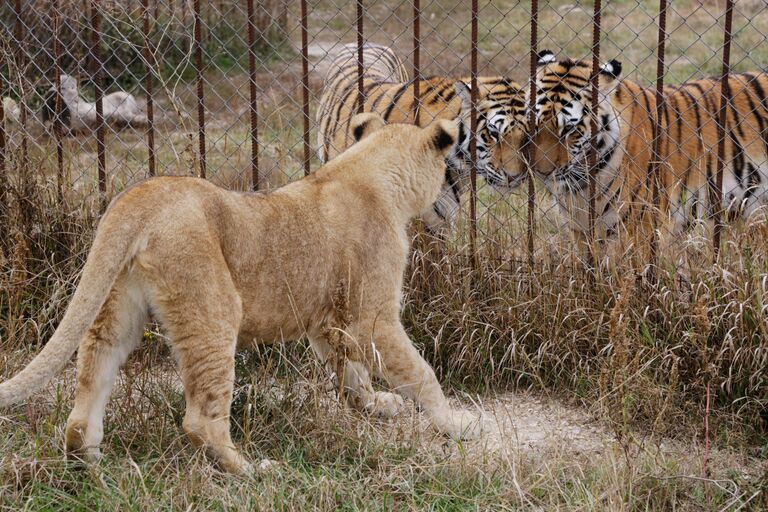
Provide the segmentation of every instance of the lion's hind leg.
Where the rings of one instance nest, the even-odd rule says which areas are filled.
[[[218,462],[224,470],[232,473],[241,474],[248,472],[250,466],[234,445],[230,433],[230,412],[234,383],[235,372],[234,365],[236,331],[223,329],[189,336],[184,339],[189,345],[177,347],[177,351],[185,390],[186,409],[182,425],[185,432],[196,446],[205,450],[206,454]]]
[[[226,471],[238,474],[248,473],[250,466],[234,445],[230,433],[230,412],[235,376],[235,356],[238,333],[242,316],[242,303],[224,261],[211,261],[207,254],[196,267],[175,268],[173,275],[165,280],[167,286],[175,286],[183,282],[183,294],[176,288],[158,288],[152,303],[169,334],[172,348],[178,362],[185,393],[186,408],[182,425],[193,444],[202,449]]]
[[[80,344],[77,360],[77,383],[74,407],[67,421],[66,434],[66,451],[71,456],[91,462],[97,461],[100,457],[99,446],[103,438],[103,416],[118,370],[141,339],[142,330],[147,319],[147,307],[138,285],[124,272],[118,279],[95,321]]]

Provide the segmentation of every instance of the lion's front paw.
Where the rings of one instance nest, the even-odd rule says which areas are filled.
[[[387,392],[375,392],[373,400],[365,406],[366,411],[371,415],[386,419],[393,418],[400,410],[404,404],[402,397],[396,394]]]
[[[100,448],[96,446],[89,446],[91,447],[86,447],[76,450],[67,451],[67,458],[74,461],[77,461],[91,465],[97,464],[102,458],[102,454]]]
[[[257,472],[257,468],[237,451],[233,449],[215,452],[210,453],[217,461],[221,469],[234,475],[243,476],[254,476]]]
[[[479,437],[483,430],[483,422],[482,417],[465,410],[459,409],[455,409],[434,417],[434,425],[438,431],[447,435],[456,440],[464,440],[473,439]]]
[[[229,471],[237,475],[245,477],[256,477],[268,473],[277,469],[281,464],[277,461],[265,458],[263,459],[257,464],[249,462],[243,462],[241,466],[238,469]]]

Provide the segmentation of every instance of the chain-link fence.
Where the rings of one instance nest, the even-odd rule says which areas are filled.
[[[267,0],[83,0],[9,0],[0,9],[3,28],[0,127],[0,206],[7,219],[18,209],[24,225],[26,190],[31,187],[61,201],[94,205],[96,211],[128,184],[153,175],[198,175],[230,189],[272,189],[312,171],[350,143],[349,118],[359,110],[377,110],[390,120],[429,123],[436,117],[460,118],[467,134],[439,204],[423,216],[426,225],[479,260],[496,257],[505,262],[529,262],[575,256],[598,268],[602,262],[635,260],[641,267],[654,268],[660,257],[674,268],[716,257],[722,238],[732,241],[759,216],[768,199],[768,89],[765,3],[757,0],[734,2],[687,0],[670,4],[634,0],[587,4],[565,2],[392,1],[358,2]]]

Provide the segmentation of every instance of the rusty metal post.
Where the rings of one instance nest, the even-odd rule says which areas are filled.
[[[149,37],[150,27],[149,20],[150,16],[149,9],[149,0],[142,0],[142,6],[143,27],[144,45],[144,55],[146,75],[145,80],[145,86],[147,97],[147,116],[148,122],[147,129],[148,159],[148,172],[149,176],[154,176],[156,172],[155,143],[154,138],[154,120],[153,97],[153,78],[155,62],[154,59],[154,52],[151,46]],[[157,2],[155,8],[157,10]]]
[[[199,156],[200,178],[206,178],[206,152],[205,129],[205,114],[204,91],[203,68],[201,20],[200,0],[194,0],[194,34],[195,60],[195,67],[197,83],[198,123]]]
[[[414,124],[420,125],[420,43],[420,16],[421,12],[420,5],[420,0],[413,0],[413,78],[414,82],[413,87],[413,106]]]
[[[57,162],[57,197],[60,204],[63,200],[64,175],[63,164],[63,122],[61,118],[62,112],[61,77],[61,48],[59,36],[60,24],[59,0],[53,0],[54,17],[53,24],[53,48],[54,70],[54,85],[56,93],[55,102],[53,126],[56,146]]]
[[[141,0],[141,15],[144,20],[144,68],[147,74],[144,79],[144,88],[147,93],[147,149],[149,153],[148,163],[149,167],[149,175],[154,176],[156,172],[155,163],[155,119],[154,106],[152,98],[152,78],[154,74],[155,60],[155,56],[149,38],[149,0]],[[155,5],[155,12],[157,12],[157,2]]]
[[[589,196],[588,227],[589,234],[588,245],[589,264],[594,273],[597,269],[596,255],[594,254],[595,230],[595,175],[597,163],[598,104],[599,76],[600,64],[601,0],[595,0],[594,6],[593,19],[592,62],[591,91],[591,124],[590,147],[588,154],[588,192]],[[593,281],[594,277],[589,278]]]
[[[302,50],[302,76],[303,110],[303,123],[304,173],[306,177],[310,172],[310,160],[311,156],[310,143],[309,95],[308,43],[307,20],[307,4],[306,0],[301,0],[301,28]]]
[[[256,48],[255,25],[254,9],[253,0],[247,0],[249,58],[250,105],[250,124],[251,146],[251,190],[259,190],[258,138],[258,115],[256,75]]]
[[[713,208],[714,218],[713,247],[713,261],[717,262],[719,255],[721,242],[722,220],[723,171],[725,162],[725,143],[727,116],[727,109],[731,96],[729,79],[730,67],[730,54],[732,35],[733,0],[726,0],[726,6],[724,30],[723,62],[721,80],[721,93],[717,124],[718,142],[715,184],[710,179],[710,202]]]
[[[3,68],[6,64],[6,57],[4,53],[0,53],[0,236],[0,240],[4,240],[6,236],[6,225],[5,221],[8,219],[8,214],[6,189],[8,178],[6,164],[6,145],[5,122],[5,114],[2,99],[4,96],[4,79],[2,73]],[[0,246],[0,251],[2,250],[2,246]],[[7,76],[11,76],[9,72]]]
[[[656,279],[656,269],[658,262],[658,252],[659,236],[657,231],[660,202],[660,179],[659,175],[662,157],[661,152],[661,136],[662,130],[661,123],[664,104],[663,88],[664,84],[666,27],[667,0],[659,0],[659,22],[657,56],[657,65],[655,94],[656,110],[653,125],[653,160],[651,164],[651,176],[653,211],[653,231],[650,242],[650,265],[651,271],[650,278],[653,283]]]
[[[92,77],[95,85],[96,117],[96,122],[97,128],[96,132],[98,167],[98,188],[101,202],[102,210],[106,208],[106,158],[105,135],[105,125],[103,111],[103,96],[104,96],[102,75],[103,67],[100,50],[101,43],[100,26],[100,9],[99,0],[91,0],[91,33],[92,37],[90,50],[92,66]]]
[[[478,269],[477,250],[477,216],[476,212],[477,204],[477,142],[476,138],[477,130],[477,106],[478,92],[477,88],[478,64],[478,54],[477,50],[478,36],[478,0],[472,0],[471,13],[471,85],[470,148],[471,167],[470,174],[470,252],[473,269]]]
[[[27,190],[29,177],[28,144],[27,118],[28,114],[25,82],[26,78],[22,75],[26,62],[24,35],[23,29],[24,25],[22,15],[23,13],[21,0],[16,0],[14,5],[15,9],[15,23],[14,30],[18,53],[17,64],[21,75],[20,82],[19,101],[21,133],[21,161],[20,166],[22,178],[22,186],[24,189],[25,199]],[[28,208],[23,208],[22,211],[26,212]]]
[[[364,80],[363,76],[364,70],[364,58],[363,49],[364,39],[363,35],[364,23],[364,9],[363,0],[357,0],[357,56],[358,60],[357,65],[357,77],[358,99],[358,113],[363,113],[365,104],[364,91]]]
[[[535,186],[532,167],[536,149],[534,146],[535,142],[536,122],[535,106],[537,90],[536,77],[538,58],[538,0],[531,0],[531,26],[530,71],[530,84],[528,130],[528,142],[525,146],[525,156],[528,166],[527,214],[527,249],[529,266],[532,270],[534,265],[535,203]]]

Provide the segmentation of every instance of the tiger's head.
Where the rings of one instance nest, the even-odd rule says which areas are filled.
[[[527,175],[525,162],[522,157],[521,148],[525,140],[525,95],[518,85],[505,79],[500,79],[491,84],[481,85],[477,110],[476,154],[477,174],[497,191],[507,193],[520,184]],[[421,214],[428,232],[439,237],[444,236],[453,224],[460,208],[460,197],[466,189],[472,166],[471,144],[471,95],[469,86],[460,80],[454,83],[455,95],[461,102],[457,118],[458,130],[458,139],[446,158],[446,170],[445,183],[442,191],[432,208]]]
[[[559,59],[550,50],[544,50],[539,55],[536,77],[536,100],[535,104],[536,130],[531,136],[533,170],[544,179],[553,179],[571,190],[580,190],[588,183],[588,164],[587,159],[590,148],[592,117],[591,85],[592,63],[584,60]],[[599,88],[597,126],[597,160],[598,170],[606,166],[618,144],[620,128],[617,114],[611,105],[610,96],[618,83],[618,78],[621,73],[621,63],[614,59],[600,67],[598,79]]]
[[[525,179],[527,167],[522,157],[522,149],[526,136],[525,93],[518,84],[501,78],[495,88],[486,84],[480,85],[477,106],[477,126],[476,139],[477,173],[484,178],[487,183],[500,192],[506,193],[515,188]],[[459,140],[449,161],[449,165],[462,169],[468,174],[472,164],[470,147],[471,111],[471,89],[462,81],[457,81],[454,86],[461,101]]]

